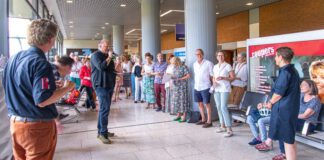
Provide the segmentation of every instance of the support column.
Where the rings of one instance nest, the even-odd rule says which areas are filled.
[[[113,49],[116,54],[120,55],[124,53],[124,26],[122,25],[113,25]]]
[[[8,57],[9,57],[9,47],[8,36],[9,38],[8,32],[9,34],[8,27],[8,8],[9,4],[7,3],[10,1],[6,0],[4,0],[0,2],[0,22],[3,22],[0,25],[0,55],[2,55]]]
[[[189,102],[191,106],[194,111],[199,111],[198,104],[194,102],[194,80],[193,65],[195,61],[196,63],[196,58],[195,53],[196,49],[201,48],[204,52],[204,58],[214,63],[216,62],[215,53],[217,44],[216,41],[216,7],[215,0],[184,0],[185,8],[185,32],[186,42],[185,40],[186,48],[186,64],[189,68],[192,78],[190,78],[189,83],[189,93],[191,94]],[[213,96],[212,94],[211,101],[211,105],[213,109],[213,120],[217,114]]]
[[[144,53],[149,52],[156,58],[157,53],[161,52],[161,43],[160,22],[160,0],[140,0],[141,6],[141,19],[142,39],[142,56],[144,60]]]

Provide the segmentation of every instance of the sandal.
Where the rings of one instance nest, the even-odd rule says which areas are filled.
[[[186,122],[186,119],[183,119],[181,118],[177,121],[180,123]]]
[[[286,160],[286,158],[285,154],[281,153],[282,154],[279,154],[273,157],[272,160]]]
[[[181,117],[175,117],[177,118],[173,119],[173,121],[177,121],[181,120]]]
[[[260,143],[262,144],[257,144],[255,147],[256,149],[260,151],[265,152],[269,151],[273,149],[273,143],[271,143],[271,146],[269,146],[264,142]]]

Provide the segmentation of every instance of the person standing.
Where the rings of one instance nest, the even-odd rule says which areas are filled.
[[[168,65],[163,59],[163,55],[160,53],[157,54],[157,59],[158,61],[154,64],[153,69],[153,75],[155,76],[154,83],[154,87],[156,99],[156,103],[158,107],[156,111],[158,112],[162,110],[164,113],[165,109],[165,98],[166,96],[165,85],[162,81],[163,76],[166,70]],[[163,99],[163,103],[161,105],[161,99]]]
[[[135,80],[135,98],[134,103],[140,102],[142,103],[144,102],[143,87],[142,82],[143,76],[141,74],[142,66],[142,62],[141,58],[137,56],[135,62],[134,68]]]
[[[231,83],[232,87],[232,90],[229,97],[229,104],[232,104],[236,106],[240,103],[245,91],[246,91],[248,78],[248,71],[246,61],[246,54],[244,53],[239,53],[237,56],[237,63],[234,68],[235,78]]]
[[[121,86],[122,88],[123,82],[123,72],[121,59],[120,57],[116,57],[115,62],[115,70],[117,75],[116,78],[116,82],[115,86],[114,97],[113,102],[118,102],[116,101],[123,100],[119,97]]]
[[[73,57],[74,61],[74,63],[72,67],[72,71],[70,75],[70,80],[76,84],[75,89],[79,89],[81,82],[81,78],[80,80],[79,73],[81,69],[82,65],[82,64],[79,60],[79,59],[78,55],[74,55]]]
[[[172,95],[172,80],[168,80],[170,81],[165,82],[165,89],[166,93],[165,104],[165,112],[169,112],[172,116],[172,114],[176,114],[174,109],[174,105],[173,107],[171,103]],[[174,59],[172,54],[169,58],[169,60],[170,64],[168,66],[166,70],[166,71],[165,75],[166,74],[170,76],[174,75],[173,74],[173,70],[174,66],[173,67]]]
[[[184,122],[186,121],[186,116],[189,109],[189,96],[187,90],[188,92],[188,84],[187,80],[191,77],[190,76],[187,66],[183,65],[179,57],[174,57],[173,63],[172,65],[174,66],[173,70],[172,79],[173,83],[172,92],[172,98],[171,102],[174,107],[176,108],[175,110],[178,116],[174,119],[175,121]]]
[[[197,49],[195,54],[196,54],[197,61],[195,62],[193,66],[194,70],[194,98],[195,102],[198,102],[200,113],[202,119],[195,124],[199,125],[203,125],[203,129],[204,128],[212,127],[212,118],[211,120],[212,111],[210,103],[210,99],[211,95],[209,91],[210,87],[212,86],[211,83],[213,72],[213,63],[209,61],[204,59],[204,53],[202,49]],[[207,110],[207,119],[204,112],[204,104]]]
[[[147,101],[147,105],[146,109],[149,109],[151,104],[152,106],[153,104],[153,109],[155,108],[156,98],[154,94],[154,83],[153,66],[154,66],[153,61],[153,57],[149,52],[145,54],[146,64],[145,63],[142,69],[142,72],[141,72],[143,76],[143,89],[144,99],[146,103]]]
[[[99,50],[92,54],[91,59],[91,79],[93,84],[93,88],[94,88],[99,100],[99,104],[98,123],[97,127],[98,129],[98,138],[105,144],[110,144],[113,142],[108,138],[114,136],[114,133],[108,132],[108,118],[110,110],[111,102],[114,89],[116,80],[116,76],[114,62],[112,61],[113,55],[112,50],[108,50],[109,44],[108,40],[101,40],[99,44]]]
[[[288,47],[281,47],[276,50],[276,54],[275,58],[276,64],[279,68],[279,74],[272,89],[272,95],[269,101],[265,104],[267,108],[271,109],[271,113],[269,133],[269,138],[273,140],[279,140],[280,149],[285,155],[280,154],[274,157],[274,159],[282,159],[286,158],[289,160],[296,160],[296,149],[295,136],[297,120],[300,106],[300,97],[301,93],[300,88],[300,78],[298,73],[291,61],[293,59],[294,53],[292,49]],[[270,143],[265,145],[271,145]]]
[[[224,52],[221,51],[216,54],[218,62],[214,67],[213,71],[214,75],[213,79],[214,97],[216,103],[216,107],[217,107],[220,124],[220,126],[217,130],[218,133],[225,132],[224,137],[231,137],[233,134],[231,127],[232,126],[230,114],[229,114],[227,105],[228,101],[228,98],[231,91],[231,87],[230,83],[235,77],[234,72],[230,64],[226,63],[224,57]]]
[[[45,19],[38,19],[32,21],[28,28],[27,39],[30,49],[22,51],[11,57],[4,70],[3,85],[5,93],[5,98],[8,109],[11,124],[10,125],[10,129],[12,141],[13,153],[15,159],[53,159],[57,141],[57,131],[54,119],[57,118],[58,114],[54,103],[58,100],[74,87],[74,83],[67,81],[62,88],[56,89],[55,81],[51,65],[46,59],[45,53],[51,49],[55,42],[58,30],[58,26],[49,20]]]
[[[91,111],[96,111],[96,105],[94,101],[93,100],[93,91],[91,79],[91,72],[90,59],[86,58],[84,60],[85,65],[83,66],[82,67],[79,74],[81,81],[80,93],[81,93],[83,88],[87,89],[86,90],[87,95],[86,100],[86,107],[88,110],[91,106]]]
[[[131,95],[131,74],[132,64],[128,57],[128,55],[124,55],[123,57],[122,55],[122,62],[121,66],[122,64],[123,76],[123,87],[125,88],[126,98],[127,100]]]

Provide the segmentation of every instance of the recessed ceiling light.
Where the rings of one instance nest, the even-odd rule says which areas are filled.
[[[66,3],[73,3],[73,1],[71,0],[67,0]]]
[[[73,28],[73,25],[70,25],[72,26],[68,26],[71,28]]]
[[[100,28],[105,29],[105,27],[102,27]]]
[[[120,7],[126,7],[126,4],[121,4]]]
[[[73,21],[69,21],[70,24],[73,24]]]
[[[250,2],[245,4],[248,6],[250,6],[254,4]]]
[[[107,23],[106,21],[105,25],[109,25],[108,21]]]
[[[219,15],[219,12],[216,12],[216,15]]]

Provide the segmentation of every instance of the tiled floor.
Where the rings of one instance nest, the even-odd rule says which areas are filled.
[[[79,118],[79,123],[65,124],[63,133],[58,136],[58,142],[54,159],[61,160],[144,160],[261,160],[271,159],[278,151],[278,147],[276,142],[274,151],[266,153],[262,153],[246,144],[251,138],[251,134],[247,125],[243,125],[233,128],[235,135],[230,138],[223,138],[222,135],[215,132],[215,127],[204,129],[194,124],[180,123],[172,121],[174,117],[164,113],[158,113],[151,109],[146,110],[144,104],[135,104],[128,100],[123,100],[122,102],[114,103],[112,106],[109,118],[109,130],[116,133],[117,137],[111,138],[114,144],[102,144],[96,137],[96,112],[85,111],[81,109],[81,114]],[[324,152],[298,143],[298,159],[303,160],[319,160],[324,158]]]

